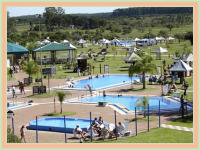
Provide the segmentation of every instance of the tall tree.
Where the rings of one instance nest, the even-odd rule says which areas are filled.
[[[30,61],[26,61],[24,65],[23,69],[29,76],[30,77],[34,74],[38,73],[39,71],[39,67],[35,61],[31,60]]]
[[[131,65],[129,68],[129,72],[134,73],[142,73],[142,75],[143,89],[147,88],[146,87],[145,82],[145,80],[146,73],[154,73],[152,72],[156,71],[156,65],[152,63],[153,59],[152,57],[148,55],[144,55],[142,58],[142,60],[139,60],[134,63],[136,64]]]

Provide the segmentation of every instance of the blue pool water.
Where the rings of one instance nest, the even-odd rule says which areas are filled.
[[[82,130],[87,131],[87,130],[90,125],[90,120],[86,119],[72,118],[65,118],[66,128],[64,128],[64,118],[41,118],[43,119],[38,119],[38,130],[47,131],[60,132],[73,133],[73,131],[77,124],[78,125],[79,125]],[[30,122],[28,127],[26,128],[32,130],[36,130],[36,120],[34,120]]]
[[[114,104],[119,104],[126,107],[129,110],[135,110],[136,105],[137,105],[137,100],[143,97],[141,96],[120,96],[112,95],[108,95],[104,97],[102,96],[97,96],[93,97],[85,98],[80,101],[85,102],[106,102]],[[160,97],[148,97],[149,101],[149,106],[150,110],[157,110],[159,106],[159,99],[160,101],[160,107],[162,110],[166,110],[179,109],[180,107],[180,102],[174,101],[175,100],[170,100]],[[137,109],[142,109],[142,107],[139,107],[137,106]]]
[[[78,88],[82,89],[86,87],[88,85],[90,85],[91,86],[93,90],[97,90],[107,88],[114,86],[119,85],[130,83],[131,83],[131,78],[128,77],[128,75],[106,75],[103,77],[102,75],[98,77],[99,78],[94,77],[91,79],[90,80],[88,79],[78,81],[75,85],[74,88]],[[139,81],[139,77],[134,77],[132,78],[133,82],[135,80]]]
[[[17,104],[10,103],[8,104],[7,102],[7,109],[9,110],[13,110],[26,107],[27,106],[32,104],[24,103],[15,103]]]

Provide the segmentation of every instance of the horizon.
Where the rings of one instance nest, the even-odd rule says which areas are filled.
[[[87,14],[102,13],[106,13],[113,12],[113,10],[121,8],[129,8],[127,7],[61,7],[65,10],[65,14]],[[8,7],[7,10],[9,13],[10,17],[16,17],[29,15],[42,14],[44,13],[45,7]]]

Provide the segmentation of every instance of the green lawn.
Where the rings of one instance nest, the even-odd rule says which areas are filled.
[[[193,128],[193,115],[188,115],[187,117],[186,115],[184,119],[180,118],[177,119],[168,123],[166,123],[171,125],[178,126],[183,126],[184,127]]]
[[[188,132],[175,130],[171,129],[163,128],[158,128],[156,129],[151,129],[150,132],[147,132],[139,133],[138,136],[133,136],[121,139],[116,140],[114,139],[109,140],[109,139],[104,141],[100,140],[101,141],[93,141],[96,143],[192,143],[193,141],[193,136],[192,132]]]
[[[61,113],[57,112],[51,112],[53,113],[48,113],[41,115],[44,116],[69,116],[76,115],[76,112],[65,112]]]

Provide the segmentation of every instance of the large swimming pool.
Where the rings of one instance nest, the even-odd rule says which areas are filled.
[[[131,82],[131,78],[126,75],[100,75],[98,78],[94,77],[91,79],[89,79],[81,80],[75,83],[74,88],[83,89],[89,85],[91,86],[92,90],[96,90],[109,88],[115,86],[117,86],[125,84],[130,84]],[[140,81],[139,77],[134,77],[132,78],[133,82],[135,79],[138,83]]]
[[[111,104],[118,104],[125,107],[129,110],[135,110],[136,105],[137,107],[137,109],[142,109],[142,107],[138,107],[137,104],[137,100],[143,97],[141,96],[120,96],[112,95],[111,95],[104,96],[97,96],[85,98],[80,100],[83,102],[92,102],[90,103],[99,102],[107,102]],[[172,110],[179,109],[180,107],[180,102],[174,100],[170,100],[165,98],[154,96],[152,97],[148,97],[149,101],[149,106],[150,110],[158,110],[159,106],[159,100],[160,102],[160,108],[163,110]]]
[[[66,127],[65,129],[64,122],[64,118],[40,118],[42,119],[38,119],[38,125],[37,123],[38,130],[44,131],[59,132],[73,133],[74,127],[75,129],[78,124],[83,131],[87,131],[87,130],[90,125],[90,120],[86,119],[74,118],[65,118]],[[32,130],[36,130],[36,120],[32,120],[27,127],[27,129]]]

